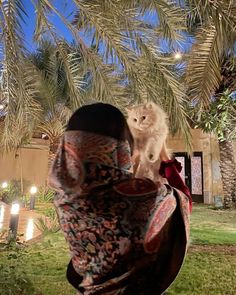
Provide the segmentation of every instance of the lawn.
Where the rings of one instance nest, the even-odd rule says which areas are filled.
[[[180,273],[176,280],[166,294],[173,295],[179,294],[186,295],[218,295],[236,295],[236,211],[219,211],[213,210],[205,206],[194,206],[191,224],[192,233],[191,236],[191,243],[187,257]],[[65,271],[69,258],[67,247],[64,240],[63,236],[60,232],[58,233],[45,236],[43,240],[30,246],[25,250],[9,250],[0,252],[0,295],[18,294],[37,295],[66,295],[75,294],[74,290],[68,284],[65,277]]]
[[[191,218],[191,239],[192,243],[197,244],[226,244],[230,245],[235,244],[236,246],[236,210],[231,211],[223,210],[215,210],[205,205],[198,205],[193,207],[193,212]]]

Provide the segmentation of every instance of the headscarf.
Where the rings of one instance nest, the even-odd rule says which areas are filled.
[[[79,193],[81,194],[89,192],[92,188],[121,180],[126,178],[131,177],[132,168],[130,147],[127,141],[118,140],[114,138],[94,133],[83,131],[66,131],[61,141],[50,174],[49,181],[49,185],[58,190],[62,190],[68,194]]]

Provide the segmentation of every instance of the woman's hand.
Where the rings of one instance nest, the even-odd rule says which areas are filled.
[[[131,158],[131,159],[133,166],[133,170],[134,176],[136,172],[140,163],[140,152],[136,149],[135,149]]]

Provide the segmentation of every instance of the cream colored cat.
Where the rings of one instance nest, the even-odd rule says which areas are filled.
[[[131,107],[127,109],[128,117],[127,121],[134,138],[135,142],[134,161],[134,171],[136,177],[148,177],[155,181],[159,179],[159,169],[161,160],[166,160],[170,159],[170,154],[166,146],[166,141],[168,134],[167,116],[165,112],[158,106],[152,102],[148,102],[148,103]]]

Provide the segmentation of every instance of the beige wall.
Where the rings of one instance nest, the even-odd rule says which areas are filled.
[[[23,178],[33,184],[40,186],[45,185],[46,183],[48,168],[48,142],[40,139],[33,139],[32,144],[29,146],[23,148],[16,153],[20,156],[16,157],[14,152],[0,157],[0,182],[15,179],[21,180],[21,170]],[[192,130],[192,143],[194,152],[203,152],[203,167],[204,203],[213,203],[213,197],[217,195],[222,195],[222,187],[220,170],[219,165],[219,150],[217,141],[213,135],[205,134],[199,130]],[[172,150],[174,152],[185,152],[186,150],[184,139],[179,136],[177,136],[168,139],[168,145]],[[235,151],[236,149],[236,141],[235,143]]]
[[[204,199],[204,203],[209,203],[207,204],[213,203],[213,197],[217,195],[222,195],[222,186],[220,173],[219,166],[219,151],[217,141],[213,135],[205,134],[200,130],[195,129],[191,130],[192,138],[192,144],[193,152],[203,152],[203,179]],[[173,137],[168,139],[168,145],[172,150],[174,152],[185,152],[186,148],[184,140],[181,136],[177,136]]]
[[[20,180],[22,175],[23,179],[28,181],[32,184],[34,184],[38,186],[42,186],[46,184],[47,173],[48,167],[48,144],[45,140],[35,139],[32,142],[31,146],[26,146],[20,149],[16,152],[12,152],[4,155],[0,155],[0,182],[4,181],[8,181],[12,179]]]

